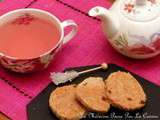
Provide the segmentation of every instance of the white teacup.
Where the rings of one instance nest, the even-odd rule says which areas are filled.
[[[26,8],[28,9],[20,9],[9,12],[5,14],[0,17],[0,25],[4,24],[13,19],[15,19],[19,16],[26,14],[34,15],[35,16],[49,21],[52,22],[56,23],[56,25],[59,30],[60,34],[60,38],[58,41],[58,42],[52,49],[45,53],[33,58],[25,59],[21,59],[9,56],[9,55],[1,53],[1,50],[0,53],[0,62],[4,67],[16,72],[24,73],[36,71],[41,70],[47,67],[54,57],[54,56],[61,46],[69,41],[76,35],[78,28],[77,29],[77,24],[72,20],[66,20],[62,22],[55,16],[52,14],[43,10],[36,9],[30,8]],[[72,28],[71,32],[70,32],[66,35],[64,35],[64,28],[69,26],[73,27]],[[28,48],[29,50],[29,45]]]

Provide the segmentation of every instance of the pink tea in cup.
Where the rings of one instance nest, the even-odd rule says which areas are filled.
[[[60,38],[60,33],[58,27],[54,23],[44,19],[40,18],[27,14],[24,15],[19,17],[4,24],[0,26],[0,53],[2,53],[5,55],[18,58],[21,59],[25,59],[34,58],[39,56],[47,52],[53,48],[55,47],[55,46],[58,42]]]

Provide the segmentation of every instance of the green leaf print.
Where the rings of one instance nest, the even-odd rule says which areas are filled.
[[[127,36],[126,38],[125,34],[121,34],[118,38],[118,39],[115,40],[115,44],[119,46],[126,47],[128,46]]]

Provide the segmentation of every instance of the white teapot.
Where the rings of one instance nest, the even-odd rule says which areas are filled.
[[[100,7],[98,6],[93,8],[89,11],[89,15],[94,17],[97,16],[101,18],[103,30],[109,41],[114,48],[119,52],[129,57],[140,59],[149,58],[158,55],[160,52],[160,0],[116,0],[112,6],[108,11],[106,8]]]

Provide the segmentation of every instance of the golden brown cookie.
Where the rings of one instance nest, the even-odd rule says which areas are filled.
[[[78,85],[77,84],[76,91],[76,96],[79,102],[85,106],[88,110],[98,112],[107,112],[109,110],[110,106],[110,105],[107,100],[105,90],[105,84],[102,78],[98,77],[90,77],[86,79]]]
[[[119,108],[126,110],[134,110],[139,109],[145,106],[146,102],[146,96],[143,89],[136,79],[129,73],[119,71],[119,72],[112,73],[105,81],[106,85],[106,91],[107,97],[112,105]]]
[[[76,99],[75,96],[75,89],[76,91],[75,85],[70,85],[68,86],[60,87],[53,91],[50,96],[49,101],[49,105],[51,109],[59,119],[64,120],[77,120],[82,118],[86,113],[86,109],[81,105],[80,104]]]

